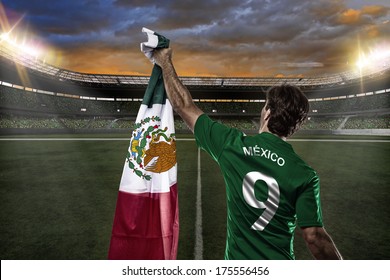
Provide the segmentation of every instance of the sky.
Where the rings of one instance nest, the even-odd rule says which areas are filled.
[[[376,49],[390,49],[390,5],[388,0],[189,0],[176,1],[170,0],[58,0],[54,1],[40,0],[0,0],[0,22],[3,33],[8,32],[14,40],[32,45],[41,50],[41,58],[52,65],[69,70],[86,73],[133,75],[150,75],[152,64],[140,51],[140,43],[148,39],[141,31],[143,26],[159,33],[170,39],[175,67],[180,76],[267,77],[313,76],[344,71],[355,67],[360,53],[369,53]]]

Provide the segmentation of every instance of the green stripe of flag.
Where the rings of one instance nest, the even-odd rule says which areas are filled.
[[[155,104],[165,104],[166,98],[166,93],[163,79],[162,70],[159,66],[155,64],[152,70],[152,73],[143,99],[142,104],[146,105],[150,108]],[[158,36],[158,43],[156,49],[161,48],[168,48],[170,40],[163,36],[156,33],[154,35]]]

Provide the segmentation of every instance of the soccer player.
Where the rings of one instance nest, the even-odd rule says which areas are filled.
[[[315,171],[302,160],[293,150],[292,146],[286,141],[300,126],[306,118],[310,106],[306,97],[296,86],[286,85],[271,88],[267,93],[267,99],[261,114],[259,135],[248,136],[236,129],[230,128],[212,120],[194,104],[189,91],[180,81],[173,66],[171,49],[154,50],[153,58],[162,69],[166,91],[173,108],[182,118],[195,135],[197,145],[208,153],[219,165],[226,184],[227,206],[227,236],[225,254],[225,259],[294,259],[293,240],[296,224],[302,229],[303,237],[312,255],[317,259],[343,259],[331,238],[323,226],[320,199],[320,187],[319,178]]]

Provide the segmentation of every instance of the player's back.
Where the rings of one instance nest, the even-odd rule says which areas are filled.
[[[226,184],[227,206],[227,238],[225,259],[294,259],[293,246],[293,239],[297,216],[300,226],[322,226],[322,220],[319,196],[319,180],[314,170],[296,155],[291,145],[280,138],[270,133],[263,133],[253,136],[247,136],[238,130],[230,128],[212,120],[206,115],[201,115],[197,120],[194,131],[197,143],[200,147],[209,153],[219,164]]]
[[[317,190],[318,178],[315,173],[294,151],[291,145],[275,135],[268,133],[262,133],[255,136],[247,136],[237,131],[229,137],[218,161],[221,167],[227,187],[228,221],[228,237],[225,258],[242,259],[293,259],[293,236],[296,225],[296,212],[300,212],[300,225],[305,223],[313,227],[313,217],[319,226],[322,222],[316,217],[320,214],[320,210]],[[319,212],[310,217],[302,211],[312,213],[314,209]],[[298,199],[303,195],[312,197],[304,200]]]

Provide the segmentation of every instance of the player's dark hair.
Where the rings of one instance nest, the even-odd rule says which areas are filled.
[[[268,128],[270,132],[282,137],[289,137],[296,131],[297,131],[306,119],[309,111],[309,103],[307,98],[298,87],[286,84],[286,85],[277,86],[273,87],[267,91],[267,106],[265,109],[270,109],[271,113],[268,122]]]

